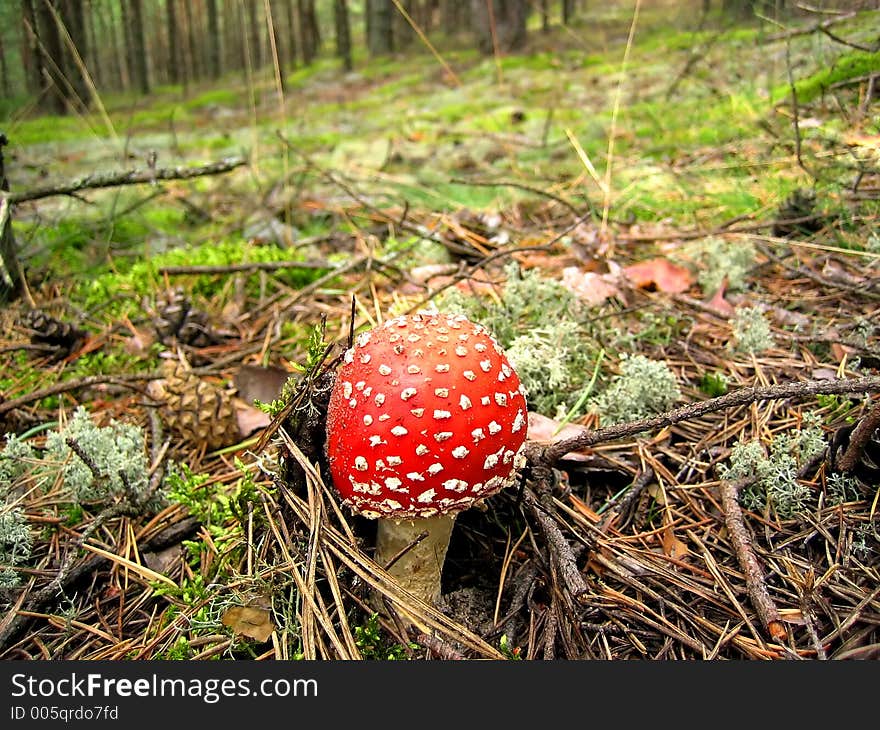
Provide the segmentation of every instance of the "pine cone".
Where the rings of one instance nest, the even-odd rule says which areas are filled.
[[[152,381],[149,385],[148,391],[151,397],[160,402],[159,412],[166,426],[188,440],[212,450],[235,443],[241,438],[234,401],[231,394],[207,381],[203,380],[183,363],[174,361],[166,361],[163,366],[164,379]]]
[[[78,348],[87,336],[86,332],[72,325],[63,322],[38,309],[25,312],[20,319],[20,325],[30,331],[30,339],[32,344],[46,345],[54,349],[54,358],[60,359],[68,356]]]
[[[154,321],[154,326],[160,340],[167,345],[175,342],[197,348],[217,344],[223,338],[210,327],[208,314],[193,307],[188,299],[180,289],[176,289],[167,295],[163,301],[158,302],[155,308],[150,308]]]

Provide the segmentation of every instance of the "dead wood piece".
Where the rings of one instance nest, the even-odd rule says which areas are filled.
[[[523,494],[523,500],[533,518],[538,524],[545,539],[553,563],[556,567],[570,595],[576,602],[581,603],[584,597],[589,593],[589,589],[578,568],[576,555],[548,510],[540,503],[539,498],[527,487]]]
[[[839,471],[848,472],[854,471],[862,458],[866,447],[880,427],[880,401],[861,420],[855,427],[849,435],[849,443],[845,450],[838,455],[833,466]]]
[[[786,638],[787,633],[777,608],[769,594],[764,579],[763,571],[751,546],[751,540],[746,529],[738,498],[739,491],[750,482],[744,481],[734,482],[727,480],[722,480],[720,488],[725,523],[736,557],[745,576],[748,592],[753,606],[765,629],[773,640],[781,641]]]

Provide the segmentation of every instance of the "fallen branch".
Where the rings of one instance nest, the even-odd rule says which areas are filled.
[[[720,489],[724,519],[730,541],[739,564],[745,576],[748,593],[752,604],[763,626],[773,640],[780,641],[785,639],[787,633],[777,608],[767,590],[762,570],[752,549],[750,539],[744,523],[743,515],[738,499],[739,490],[751,482],[751,480],[742,480],[735,482],[722,479]]]
[[[227,172],[247,163],[246,158],[234,157],[195,167],[152,168],[136,169],[122,172],[100,173],[89,175],[64,184],[43,187],[17,193],[9,193],[4,196],[11,205],[58,195],[69,195],[89,189],[96,189],[135,184],[153,183],[168,180],[181,180]]]
[[[532,465],[551,465],[568,453],[579,451],[597,444],[633,436],[648,431],[652,431],[711,413],[764,400],[780,400],[790,398],[804,398],[817,395],[852,394],[880,391],[880,376],[869,376],[860,378],[832,380],[816,380],[782,384],[760,388],[744,388],[707,400],[686,405],[649,418],[582,432],[575,436],[547,445],[527,441],[526,456]]]

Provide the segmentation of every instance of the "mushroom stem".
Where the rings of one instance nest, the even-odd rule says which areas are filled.
[[[437,605],[441,594],[441,576],[446,554],[455,520],[455,512],[432,517],[409,520],[396,520],[387,518],[378,520],[375,562],[384,567],[391,563],[386,569],[402,587],[431,605]]]

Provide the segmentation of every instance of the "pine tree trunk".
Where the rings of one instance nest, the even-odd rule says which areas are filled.
[[[46,112],[57,114],[67,113],[67,90],[64,75],[64,55],[58,27],[55,18],[56,8],[50,3],[42,0],[36,4],[37,34],[42,76],[41,105]]]
[[[296,13],[294,5],[294,0],[283,0],[287,18],[287,35],[286,54],[287,62],[293,70],[297,67],[297,36]]]
[[[351,41],[350,24],[347,0],[334,0],[334,13],[336,44],[336,55],[342,60],[344,69],[350,72],[353,68]]]
[[[304,65],[310,65],[316,56],[320,40],[315,12],[315,8],[313,0],[297,0],[298,21],[298,25],[300,33],[300,43],[299,43]]]
[[[391,0],[370,0],[368,47],[371,55],[376,56],[392,53],[394,47],[392,4]]]
[[[168,61],[169,81],[174,84],[182,84],[186,93],[187,84],[186,67],[182,61],[180,27],[177,15],[177,0],[166,0],[166,19],[168,42]]]
[[[129,56],[131,60],[133,80],[139,92],[145,95],[150,93],[151,89],[149,73],[149,67],[144,32],[144,18],[142,0],[128,0],[129,16],[129,30],[131,39],[130,52]]]
[[[199,34],[193,4],[190,0],[184,0],[183,6],[186,23],[186,33],[187,45],[190,62],[190,78],[194,79],[200,79],[204,77],[203,69],[204,65],[202,61],[198,40]]]
[[[223,71],[221,45],[221,37],[217,0],[207,0],[206,5],[208,33],[207,43],[208,53],[208,67],[211,78],[216,80],[222,76]]]
[[[248,24],[247,29],[249,40],[249,48],[254,70],[262,67],[264,63],[262,50],[260,20],[258,10],[258,6],[259,0],[248,0],[246,6],[248,17]]]

